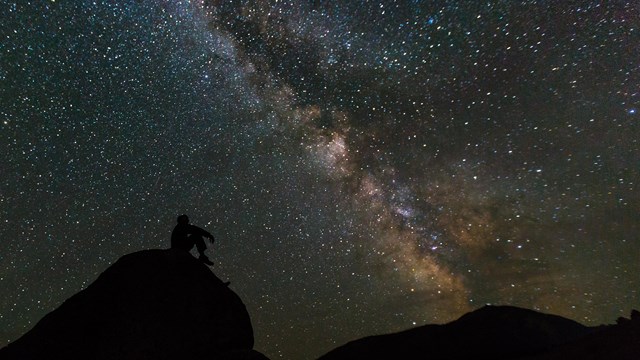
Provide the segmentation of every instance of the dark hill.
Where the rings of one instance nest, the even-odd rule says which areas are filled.
[[[528,360],[561,360],[570,359],[593,360],[605,359],[610,360],[635,360],[640,359],[640,313],[634,309],[631,314],[631,319],[619,318],[616,325],[611,325],[596,327],[593,332],[575,341],[563,345],[550,352],[526,359]]]
[[[547,352],[562,344],[569,343],[589,334],[593,330],[573,321],[557,316],[544,314],[530,310],[507,306],[487,306],[465,315],[453,322],[443,325],[428,325],[393,334],[368,337],[351,342],[322,356],[320,360],[357,359],[402,359],[427,358],[431,360],[440,359],[515,359],[528,356],[533,356]]]
[[[254,343],[252,324],[242,300],[205,266],[186,252],[171,250],[146,250],[124,256],[99,276],[95,282],[66,301],[61,306],[44,317],[32,330],[0,351],[1,359],[137,359],[266,359],[263,355],[251,350]]]

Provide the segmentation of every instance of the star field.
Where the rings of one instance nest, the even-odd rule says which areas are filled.
[[[47,313],[90,283],[120,256],[145,248],[167,248],[176,216],[183,213],[217,237],[208,251],[218,277],[228,280],[247,306],[253,322],[257,349],[273,359],[312,359],[355,338],[450,321],[486,303],[521,306],[567,317],[589,325],[608,323],[640,306],[640,199],[638,189],[640,178],[640,8],[636,2],[456,1],[220,1],[212,0],[150,1],[0,1],[0,218],[0,347],[18,338]]]

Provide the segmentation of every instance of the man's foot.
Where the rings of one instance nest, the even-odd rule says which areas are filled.
[[[199,258],[200,261],[207,265],[212,266],[215,264],[213,262],[209,260],[207,256],[203,254],[201,254]]]

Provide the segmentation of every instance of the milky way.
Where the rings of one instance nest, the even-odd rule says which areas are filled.
[[[20,337],[43,316],[90,283],[120,256],[142,249],[167,247],[176,216],[186,212],[194,223],[212,232],[218,241],[208,250],[217,276],[229,280],[252,314],[257,349],[272,358],[300,359],[317,357],[337,346],[360,337],[449,321],[484,304],[510,304],[562,315],[590,325],[608,323],[640,306],[640,196],[636,186],[640,178],[640,7],[636,2],[462,1],[93,1],[0,1],[0,174],[0,287],[0,346]]]

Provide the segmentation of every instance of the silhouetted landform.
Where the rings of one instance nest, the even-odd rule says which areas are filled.
[[[146,250],[124,256],[100,275],[95,282],[66,301],[57,309],[48,314],[29,332],[0,351],[0,359],[6,360],[19,359],[101,359],[256,359],[267,359],[264,355],[252,350],[254,343],[253,331],[249,315],[241,299],[206,266],[186,252],[177,250]]]
[[[616,325],[607,325],[594,328],[594,331],[586,336],[555,349],[554,350],[538,356],[527,358],[527,360],[549,360],[582,359],[586,360],[605,359],[614,359],[635,360],[640,359],[640,312],[633,310],[630,319],[624,318],[619,318]]]
[[[562,317],[510,306],[485,306],[450,323],[442,325],[428,325],[393,334],[374,336],[359,339],[337,348],[322,356],[319,360],[368,359],[512,359],[544,360],[567,359],[640,359],[640,316],[634,311],[631,319],[620,319],[617,325],[594,327],[587,327],[576,322]]]

